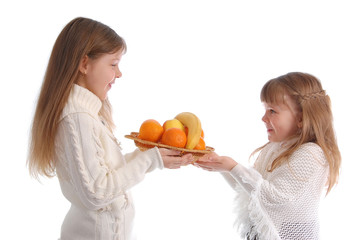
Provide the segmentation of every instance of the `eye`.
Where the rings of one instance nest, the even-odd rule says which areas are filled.
[[[271,114],[275,114],[277,112],[273,109],[269,109],[269,111]]]
[[[119,63],[118,61],[113,61],[111,64],[112,67],[117,67]]]

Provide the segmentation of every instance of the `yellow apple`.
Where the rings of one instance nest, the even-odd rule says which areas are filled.
[[[165,131],[170,128],[178,128],[182,130],[183,131],[185,131],[185,127],[184,126],[179,120],[175,119],[171,119],[166,121],[165,121],[163,125],[163,127],[164,131]]]

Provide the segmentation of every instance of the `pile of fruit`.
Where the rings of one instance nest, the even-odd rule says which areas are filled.
[[[179,148],[183,148],[191,150],[206,150],[206,145],[204,139],[204,133],[199,118],[195,114],[188,112],[182,112],[176,116],[172,119],[167,120],[161,125],[157,120],[151,119],[146,120],[141,124],[137,138],[148,141],[156,143],[160,143],[166,145]]]

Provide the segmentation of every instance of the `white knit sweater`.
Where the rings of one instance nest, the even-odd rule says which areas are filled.
[[[74,85],[67,103],[62,114],[55,144],[56,148],[56,168],[57,174],[63,194],[71,202],[71,207],[63,222],[61,233],[61,240],[88,240],[95,239],[104,240],[117,239],[126,240],[133,239],[132,226],[134,214],[133,204],[129,191],[133,186],[143,180],[146,173],[158,168],[163,169],[163,163],[158,149],[154,148],[145,152],[135,151],[126,155],[122,155],[120,147],[111,132],[105,127],[98,114],[102,104],[99,98],[88,90],[77,85]]]
[[[231,186],[237,191],[237,196],[236,201],[238,218],[236,223],[243,237],[250,233],[251,238],[256,235],[262,240],[276,240],[283,239],[312,240],[319,239],[319,230],[318,209],[320,200],[325,192],[325,186],[328,176],[328,165],[322,150],[316,143],[308,143],[304,144],[290,157],[289,162],[282,165],[271,172],[267,171],[276,157],[286,149],[286,143],[269,143],[261,152],[255,164],[254,168],[246,168],[239,164],[234,167],[230,173],[223,173],[223,175]]]

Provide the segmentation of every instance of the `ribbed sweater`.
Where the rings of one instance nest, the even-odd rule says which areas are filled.
[[[163,162],[157,148],[142,152],[138,150],[123,156],[120,146],[114,136],[99,116],[99,112],[102,106],[101,100],[95,95],[86,89],[74,84],[61,117],[55,143],[55,155],[56,171],[60,184],[62,192],[71,205],[70,209],[65,218],[61,230],[61,240],[90,240],[94,239],[105,240],[116,239],[127,240],[134,239],[133,229],[134,209],[130,191],[132,187],[143,180],[146,173],[150,172],[157,168],[163,169]]]

